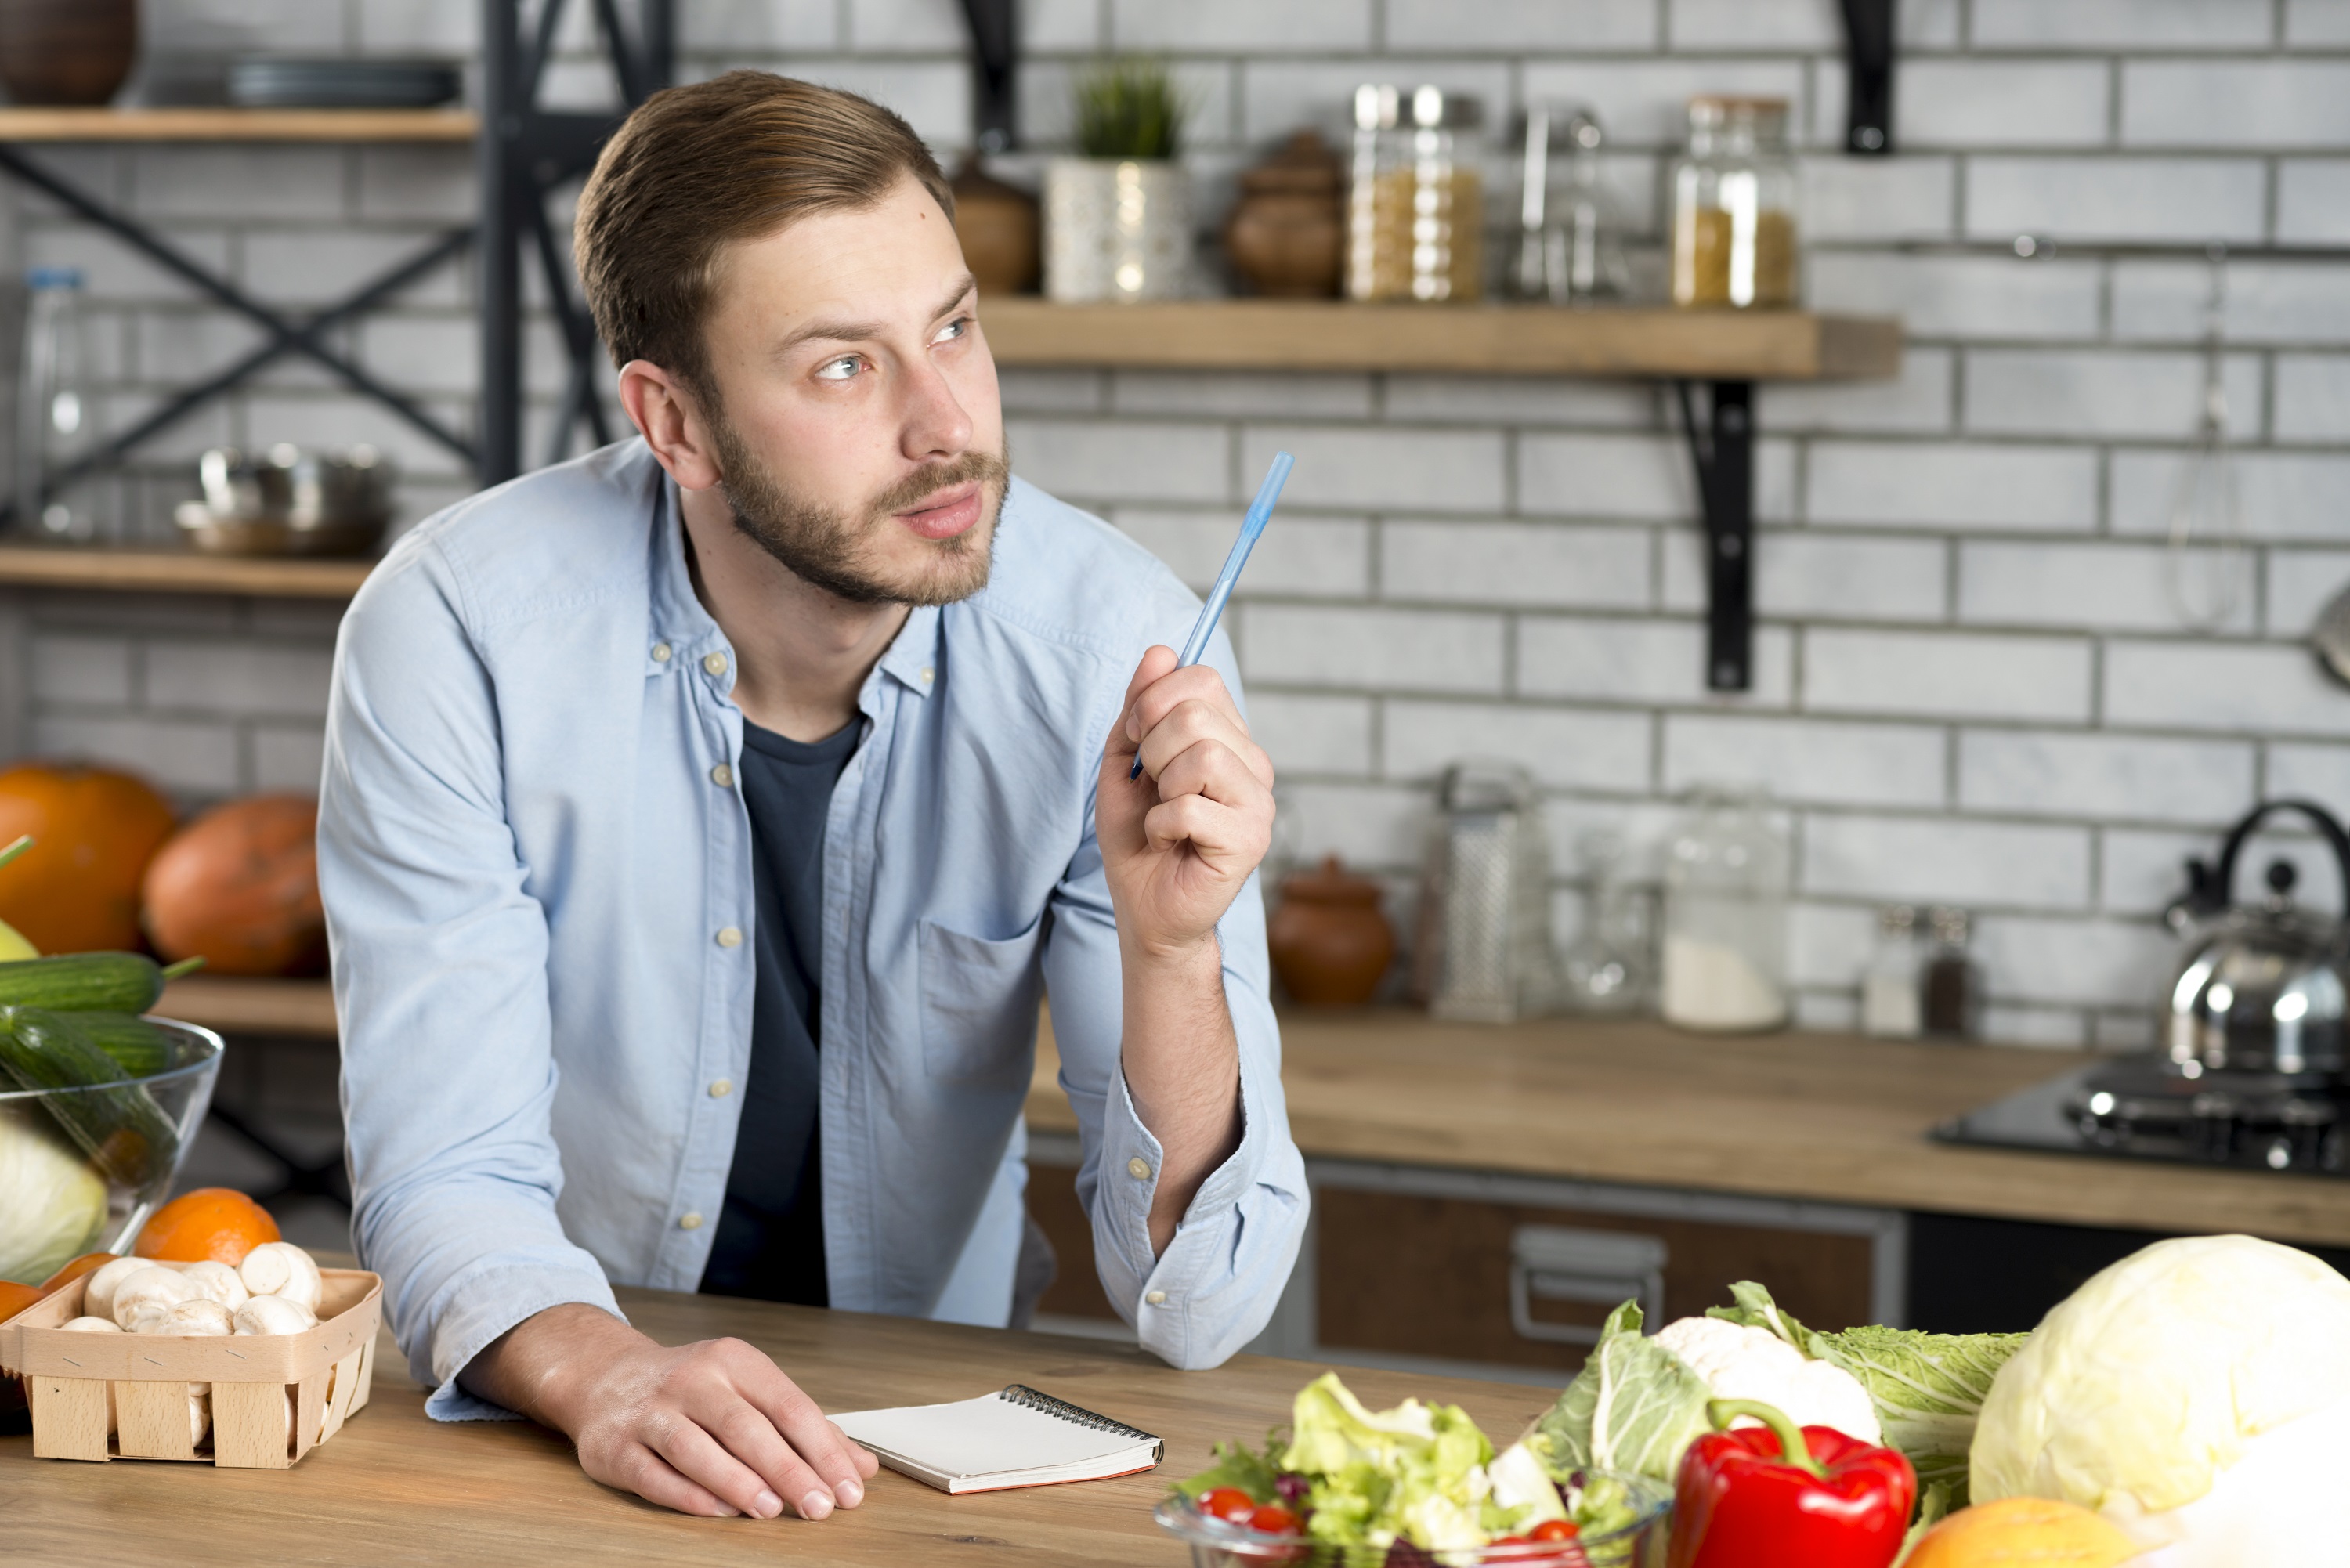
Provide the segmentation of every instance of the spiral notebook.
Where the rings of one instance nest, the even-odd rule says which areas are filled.
[[[1105,1479],[1154,1469],[1163,1456],[1163,1441],[1152,1435],[1016,1383],[994,1394],[960,1402],[854,1412],[832,1417],[844,1433],[873,1452],[888,1467],[953,1495]]]

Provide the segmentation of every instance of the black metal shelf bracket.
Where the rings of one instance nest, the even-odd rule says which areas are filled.
[[[1847,39],[1849,74],[1846,151],[1866,155],[1888,155],[1893,150],[1892,108],[1895,13],[1895,0],[1841,0]]]
[[[1752,682],[1753,433],[1752,381],[1721,379],[1711,383],[1706,424],[1700,426],[1688,379],[1673,384],[1695,467],[1705,542],[1709,594],[1706,679],[1709,690],[1727,692],[1748,691]]]
[[[610,440],[607,415],[597,392],[598,350],[591,317],[577,296],[567,252],[546,212],[554,191],[584,175],[625,114],[548,112],[536,105],[567,0],[538,0],[525,37],[525,0],[483,0],[482,127],[476,153],[481,210],[479,480],[486,487],[523,472],[524,360],[523,274],[525,244],[534,250],[568,364],[565,390],[548,435],[545,462],[562,462],[583,424],[595,445]],[[601,41],[626,104],[631,109],[671,80],[674,63],[673,0],[636,0],[632,26],[619,0],[593,0]]]
[[[213,301],[255,324],[267,336],[262,344],[203,380],[182,389],[140,419],[44,479],[44,501],[92,473],[117,469],[138,448],[198,408],[233,390],[285,355],[299,355],[322,366],[352,389],[376,401],[470,464],[475,450],[463,434],[449,428],[412,398],[384,382],[328,340],[328,330],[378,307],[426,274],[460,254],[473,238],[472,229],[452,231],[363,284],[344,298],[303,317],[276,310],[190,256],[144,224],[84,192],[9,143],[0,142],[0,168],[143,255]],[[0,524],[15,524],[13,501],[0,506]]]

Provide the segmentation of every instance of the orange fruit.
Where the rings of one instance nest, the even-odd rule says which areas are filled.
[[[43,1294],[52,1293],[64,1286],[115,1260],[117,1255],[102,1251],[88,1253],[73,1260],[42,1282],[40,1289]]]
[[[257,1245],[281,1240],[279,1228],[268,1213],[246,1195],[228,1189],[213,1188],[190,1190],[160,1208],[140,1231],[134,1249],[136,1256],[174,1262],[216,1261],[235,1266]]]
[[[4,1323],[42,1299],[47,1293],[37,1287],[0,1280],[0,1323]]]
[[[2018,1496],[1980,1504],[1950,1515],[1922,1536],[1904,1568],[2111,1568],[2140,1554],[2141,1547],[2103,1516],[2066,1501]]]

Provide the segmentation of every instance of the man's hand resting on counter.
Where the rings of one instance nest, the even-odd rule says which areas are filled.
[[[879,1461],[848,1439],[769,1357],[743,1341],[728,1338],[667,1348],[599,1308],[575,1303],[541,1311],[494,1342],[460,1376],[469,1391],[566,1434],[575,1444],[581,1467],[592,1479],[684,1513],[775,1518],[787,1508],[810,1520],[858,1505]]]
[[[1237,1148],[1242,1134],[1238,1048],[1226,1001],[1217,926],[1269,846],[1274,814],[1272,761],[1253,738],[1220,674],[1207,664],[1178,668],[1175,650],[1159,645],[1147,650],[1129,685],[1125,715],[1107,738],[1097,788],[1096,828],[1116,916],[1121,958],[1124,1016],[1121,1064],[1136,1111],[1163,1151],[1148,1222],[1154,1253],[1164,1252],[1202,1181]],[[1137,780],[1127,778],[1138,753],[1145,773]]]

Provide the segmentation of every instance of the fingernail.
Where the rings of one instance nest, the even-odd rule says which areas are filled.
[[[757,1517],[767,1519],[777,1517],[783,1510],[784,1505],[780,1497],[769,1490],[764,1490],[754,1499],[754,1510]]]
[[[825,1491],[819,1490],[809,1491],[801,1501],[798,1509],[805,1519],[820,1520],[827,1516],[833,1510],[833,1500]]]
[[[838,1484],[834,1490],[840,1507],[854,1508],[860,1504],[864,1495],[861,1485],[856,1480],[847,1480]]]

